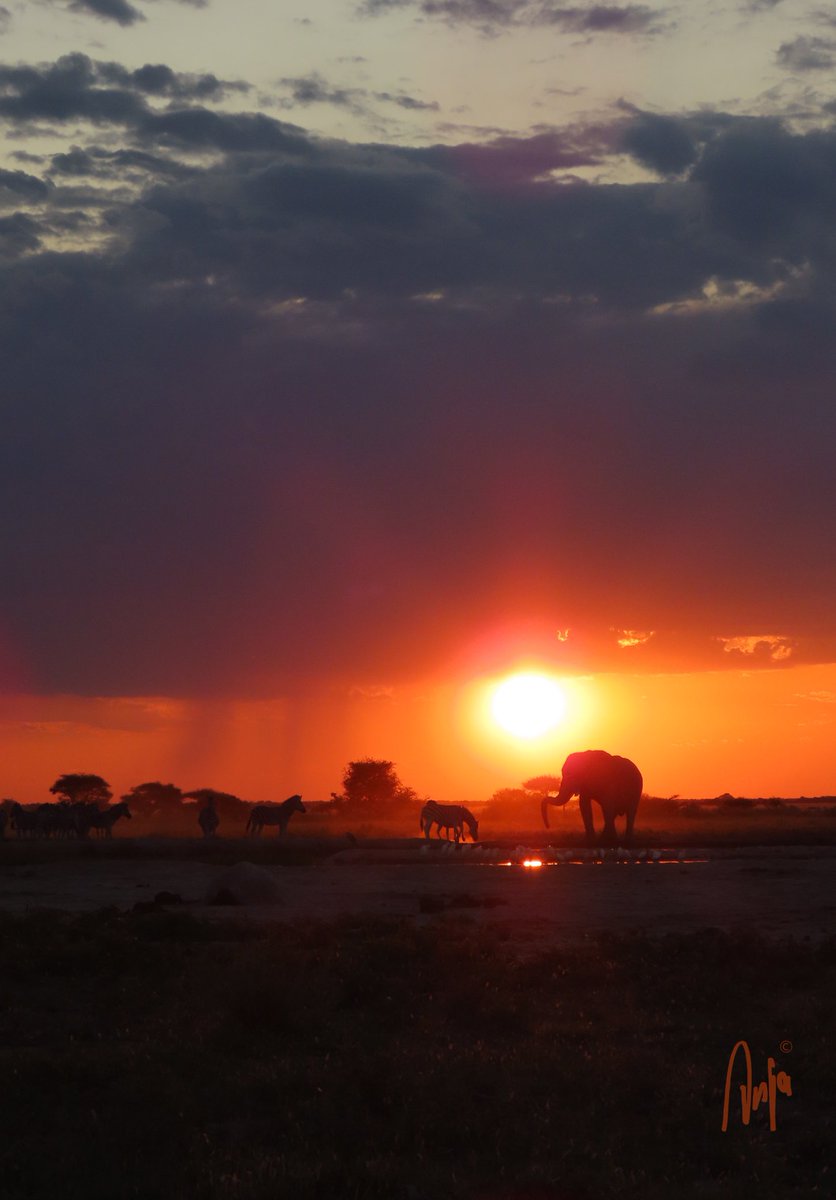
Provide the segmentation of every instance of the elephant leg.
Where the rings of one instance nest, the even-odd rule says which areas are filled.
[[[632,842],[635,817],[636,815],[637,805],[629,805],[626,816],[626,840],[628,844]]]
[[[602,841],[605,845],[616,846],[618,843],[618,837],[614,817],[611,813],[604,812],[604,825],[602,835]]]
[[[595,836],[591,805],[591,798],[587,795],[580,794],[579,799],[579,804],[586,834],[589,844],[594,844]]]

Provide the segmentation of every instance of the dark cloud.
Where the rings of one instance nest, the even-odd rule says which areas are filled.
[[[704,187],[715,224],[741,242],[759,246],[765,251],[770,244],[787,260],[797,264],[807,261],[827,262],[829,238],[826,234],[836,198],[836,130],[817,130],[804,134],[791,134],[778,120],[764,119],[739,122],[709,144],[693,175]]]
[[[135,126],[135,135],[142,141],[153,144],[170,145],[187,149],[230,152],[265,151],[296,153],[307,153],[311,145],[303,133],[294,126],[277,121],[260,113],[224,114],[198,107],[175,110],[145,112]]]
[[[4,259],[18,256],[37,249],[40,244],[40,224],[24,213],[18,212],[8,216],[0,217],[0,258]]]
[[[142,11],[127,0],[70,0],[68,6],[71,11],[86,14],[105,21],[112,21],[122,26],[130,26],[146,19]],[[178,0],[178,2],[197,8],[203,8],[207,6],[209,0]]]
[[[0,630],[43,690],[134,693],[269,692],[290,675],[415,675],[445,663],[478,630],[527,614],[577,631],[572,663],[604,662],[594,630],[655,630],[635,654],[641,670],[693,664],[710,643],[715,665],[735,665],[717,639],[770,631],[792,645],[793,662],[827,653],[833,642],[836,409],[835,131],[798,134],[777,121],[616,111],[610,122],[426,149],[320,140],[259,114],[153,106],[171,84],[164,72],[130,82],[78,56],[58,68],[2,68],[2,102],[25,119],[95,123],[96,137],[0,178],[14,210],[0,218],[0,339],[6,400],[0,458]],[[626,149],[665,178],[637,184],[553,182],[550,175],[608,162]],[[210,147],[212,158],[180,163],[180,153]]]
[[[783,43],[775,54],[778,65],[788,69],[801,72],[831,69],[836,63],[836,41],[815,36],[800,36],[790,42]]]
[[[249,85],[241,81],[220,80],[213,74],[191,74],[176,72],[165,64],[147,64],[130,72],[116,63],[99,63],[95,65],[98,80],[129,89],[134,89],[150,96],[189,101],[213,101],[222,99],[231,94],[250,91]]]
[[[620,5],[594,4],[567,6],[552,2],[533,2],[529,0],[366,0],[360,10],[363,15],[374,16],[396,9],[415,8],[422,16],[441,19],[453,24],[470,24],[486,31],[496,31],[516,25],[540,26],[551,25],[572,33],[649,34],[659,32],[662,27],[658,12],[643,5]]]
[[[410,111],[439,111],[439,104],[434,101],[425,101],[404,93],[374,92],[373,95],[376,100],[389,103]]]
[[[11,196],[17,202],[24,200],[37,203],[46,198],[49,190],[46,184],[39,178],[21,171],[11,171],[0,168],[0,203],[7,197]]]
[[[644,112],[637,115],[624,132],[623,148],[639,162],[662,175],[678,175],[693,164],[698,154],[698,147],[686,122],[667,116]]]
[[[279,80],[279,84],[290,92],[289,98],[283,103],[288,107],[296,106],[305,107],[314,104],[325,104],[349,109],[359,113],[367,112],[371,101],[390,103],[411,111],[438,111],[439,105],[435,102],[427,102],[403,93],[382,92],[356,87],[338,87],[331,85],[318,73],[298,77],[286,77]]]
[[[12,20],[12,15],[9,9],[4,6],[0,6],[0,35],[6,32]]]
[[[245,90],[247,86],[237,81],[222,81],[211,75],[191,75],[176,73],[161,65],[150,65],[131,71],[113,63],[97,62],[79,53],[62,56],[55,64],[0,66],[0,114],[9,122],[26,126],[40,122],[88,121],[94,125],[124,127],[139,141],[204,150],[261,150],[291,148],[302,151],[308,142],[297,128],[259,113],[219,113],[189,101],[223,98],[227,93]],[[183,102],[183,106],[157,108],[148,103],[149,97]]]
[[[423,154],[429,161],[437,162],[453,173],[482,183],[500,187],[533,181],[553,171],[565,170],[602,163],[613,148],[614,138],[612,128],[582,127],[571,131],[549,130],[528,137],[500,136],[485,142],[460,144],[452,147],[437,147]]]
[[[593,5],[589,7],[566,7],[544,8],[538,22],[555,25],[569,32],[594,34],[599,33],[648,34],[658,32],[661,27],[658,12],[641,5],[614,6],[610,5]]]
[[[439,17],[456,22],[475,24],[481,26],[499,26],[513,23],[521,11],[529,7],[527,0],[365,0],[360,9],[362,15],[375,16],[392,10],[415,7],[423,14],[432,17]]]
[[[279,84],[289,90],[291,99],[294,104],[302,106],[322,103],[340,106],[354,107],[357,97],[366,93],[361,89],[351,88],[338,88],[329,86],[323,78],[315,73],[300,77],[286,77],[279,80]]]
[[[98,146],[82,147],[74,146],[68,152],[52,155],[49,172],[51,177],[117,179],[124,182],[153,176],[162,177],[182,177],[192,173],[190,168],[172,159],[137,150],[109,150]]]
[[[148,64],[132,71],[112,62],[97,62],[79,52],[61,57],[53,64],[0,66],[0,112],[11,121],[64,121],[84,119],[99,123],[138,124],[150,113],[145,96],[182,101],[220,100],[231,92],[247,90],[247,85],[239,82],[218,80],[214,75],[191,75],[175,72],[165,65]]]
[[[34,165],[40,165],[44,163],[45,159],[43,155],[36,154],[26,151],[17,150],[10,153],[9,157],[16,161]]]
[[[0,65],[0,114],[9,121],[28,122],[43,120],[60,121],[84,119],[97,123],[130,123],[140,119],[145,110],[145,102],[135,90],[102,86],[104,81],[97,64],[81,53],[61,57],[56,63],[36,66],[18,65]]]
[[[69,7],[71,11],[85,13],[103,20],[113,21],[122,26],[129,26],[145,19],[141,11],[125,0],[71,0]]]

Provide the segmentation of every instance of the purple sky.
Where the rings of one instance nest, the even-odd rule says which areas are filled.
[[[0,658],[7,690],[113,695],[273,695],[313,677],[394,682],[441,670],[482,632],[515,621],[566,670],[634,668],[659,671],[836,661],[834,230],[836,195],[836,92],[826,69],[836,54],[836,25],[790,2],[719,8],[702,31],[662,5],[531,5],[518,0],[320,4],[291,19],[271,76],[253,30],[235,38],[235,6],[82,0],[2,9],[0,112],[6,132],[0,177],[0,341],[3,397]],[[710,78],[710,21],[738,37],[740,94],[722,99]],[[508,96],[506,125],[487,109],[490,78],[516,52],[528,104]],[[446,71],[435,95],[425,56],[445,38],[461,50],[461,76]],[[661,78],[664,50],[682,60],[682,93]],[[537,44],[554,53],[550,90],[532,54]],[[702,57],[707,92],[695,93],[692,56]],[[578,61],[601,71],[580,93]],[[328,15],[351,32],[343,55]],[[412,75],[406,61],[402,30],[414,36]]]

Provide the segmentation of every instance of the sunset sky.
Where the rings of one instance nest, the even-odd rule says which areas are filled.
[[[440,800],[480,800],[591,745],[635,758],[655,795],[813,795],[836,790],[836,16],[817,0],[692,4],[514,0],[6,0],[0,7],[0,392],[3,407],[0,608],[0,794],[36,801],[63,771],[104,773],[118,793],[150,778],[230,790],[250,799],[329,796],[350,758],[393,758],[405,783]],[[514,739],[491,722],[490,688],[517,669],[540,669],[562,682],[566,718],[542,739]]]

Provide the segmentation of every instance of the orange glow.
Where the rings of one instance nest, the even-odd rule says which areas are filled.
[[[4,766],[1,794],[29,803],[49,799],[48,787],[65,771],[102,773],[118,796],[136,784],[157,778],[185,788],[214,787],[258,801],[296,793],[321,801],[340,788],[343,771],[350,759],[372,757],[393,760],[401,780],[419,793],[470,806],[538,774],[558,774],[569,752],[598,747],[632,758],[641,769],[648,794],[685,797],[830,795],[836,792],[833,747],[836,736],[836,664],[743,671],[736,670],[649,674],[556,675],[567,701],[564,721],[537,739],[523,739],[504,732],[491,715],[494,689],[515,672],[549,670],[546,659],[511,660],[480,675],[475,663],[449,676],[404,682],[386,678],[318,682],[270,699],[193,700],[175,697],[106,697],[14,695],[0,696],[0,753]]]
[[[538,738],[558,726],[563,720],[566,709],[566,697],[559,684],[547,674],[536,671],[526,671],[517,673],[502,681],[494,690],[491,701],[491,711],[494,721],[505,731],[515,737],[527,740]]]
[[[538,859],[524,859],[522,865],[523,867],[528,868],[539,868],[543,866],[542,860]]]

